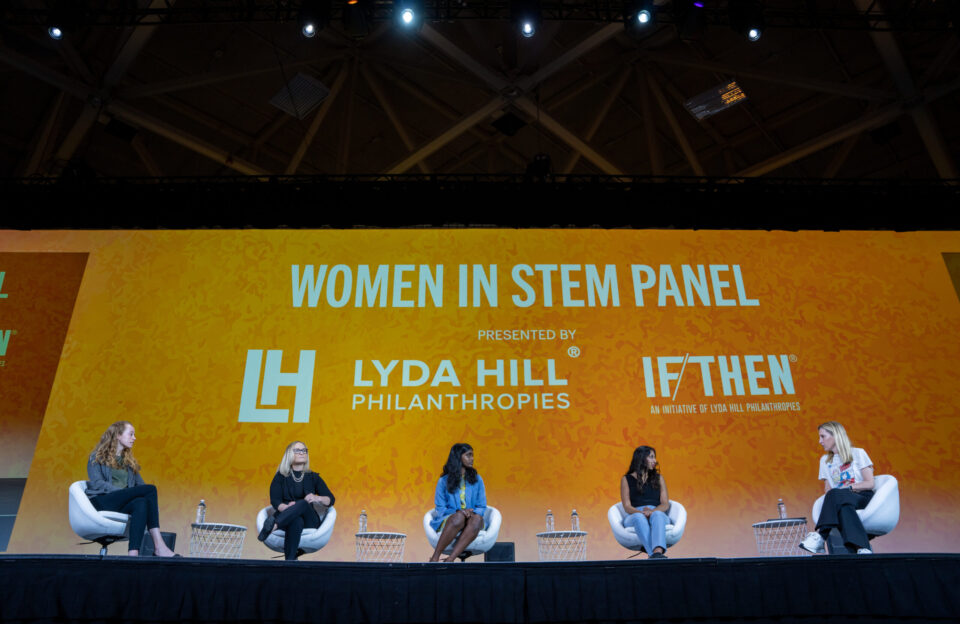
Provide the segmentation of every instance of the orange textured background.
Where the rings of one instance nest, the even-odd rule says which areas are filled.
[[[286,442],[301,438],[311,449],[311,463],[337,495],[338,522],[331,544],[312,559],[352,560],[356,515],[365,507],[372,529],[407,532],[406,561],[424,560],[430,553],[420,525],[451,442],[473,443],[490,503],[505,515],[499,540],[516,542],[518,559],[536,559],[535,537],[548,507],[565,527],[570,508],[577,507],[589,536],[588,558],[622,558],[629,554],[614,542],[606,518],[635,445],[656,446],[671,497],[687,506],[687,531],[671,556],[748,556],[757,553],[750,524],[772,517],[782,496],[791,515],[806,515],[819,494],[817,423],[839,419],[875,462],[877,473],[893,473],[901,482],[902,521],[893,533],[876,541],[878,552],[959,550],[960,464],[952,448],[960,420],[960,306],[941,253],[960,251],[960,233],[418,230],[408,231],[0,232],[0,251],[72,251],[90,254],[10,546],[10,552],[95,552],[96,546],[79,548],[67,522],[66,487],[85,476],[85,459],[107,425],[122,418],[135,422],[144,477],[160,488],[161,526],[178,533],[179,550],[185,553],[197,501],[206,498],[208,520],[253,525]],[[454,360],[465,393],[473,393],[476,358],[556,358],[558,372],[569,380],[571,409],[546,411],[351,411],[354,359]],[[700,354],[790,354],[800,413],[651,415],[642,380],[641,356]],[[290,264],[444,264],[446,305],[441,309],[292,308]],[[311,422],[304,424],[237,423],[246,349],[284,349],[284,370],[295,369],[298,349],[317,349]],[[646,307],[634,308],[629,267],[631,263],[654,265],[713,264],[740,264],[749,297],[760,299],[760,307],[657,307],[648,290]],[[554,279],[555,307],[513,308],[510,266],[519,263],[617,264],[621,295],[620,308],[560,308],[558,279]],[[500,308],[458,308],[456,266],[463,263],[500,266]],[[480,342],[478,328],[576,328],[575,341]],[[248,557],[273,557],[250,533],[243,554]],[[292,389],[280,389],[281,407],[292,407]],[[583,353],[574,360],[565,353],[574,343]]]

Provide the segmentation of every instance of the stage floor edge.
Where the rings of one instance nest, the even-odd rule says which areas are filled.
[[[122,556],[0,555],[0,620],[7,622],[302,622],[441,623],[500,622],[509,623],[606,622],[894,622],[960,622],[960,554],[921,554],[783,558],[712,558],[538,563],[534,562],[430,564],[413,563],[387,564],[303,561],[130,558]]]

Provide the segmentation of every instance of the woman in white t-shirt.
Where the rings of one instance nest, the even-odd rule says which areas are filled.
[[[852,447],[848,436],[842,424],[831,421],[819,425],[819,443],[827,453],[820,458],[819,478],[824,481],[825,497],[815,532],[811,532],[800,544],[801,548],[813,553],[824,553],[824,540],[830,529],[838,528],[845,544],[859,554],[872,554],[867,534],[856,510],[865,508],[873,496],[874,480],[873,464],[864,449]]]

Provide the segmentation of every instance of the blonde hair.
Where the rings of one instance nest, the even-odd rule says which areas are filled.
[[[836,453],[844,463],[850,463],[853,459],[851,448],[852,446],[847,433],[844,427],[841,423],[834,421],[829,421],[819,425],[818,430],[822,429],[834,436]],[[827,464],[833,460],[834,452],[827,452]]]
[[[293,450],[295,445],[300,444],[306,447],[305,443],[298,441],[293,441],[286,448],[278,468],[278,472],[285,477],[289,476],[291,471],[291,467],[295,455]],[[309,464],[309,455],[307,455],[303,470],[304,474],[310,471]]]
[[[140,465],[133,455],[132,449],[124,447],[120,449],[119,455],[120,459],[117,459],[118,439],[124,432],[127,426],[133,426],[129,421],[119,421],[110,425],[101,437],[93,452],[95,462],[117,469],[127,467],[136,473],[140,473]]]

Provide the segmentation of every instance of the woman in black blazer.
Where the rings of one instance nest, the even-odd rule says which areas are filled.
[[[258,537],[260,541],[265,541],[272,531],[279,529],[285,531],[284,546],[285,560],[296,560],[302,531],[306,528],[318,528],[323,522],[312,504],[317,503],[327,507],[333,506],[336,499],[321,477],[310,470],[308,450],[305,444],[299,441],[295,441],[287,446],[277,472],[270,485],[270,502],[276,511],[272,523],[268,517]]]

